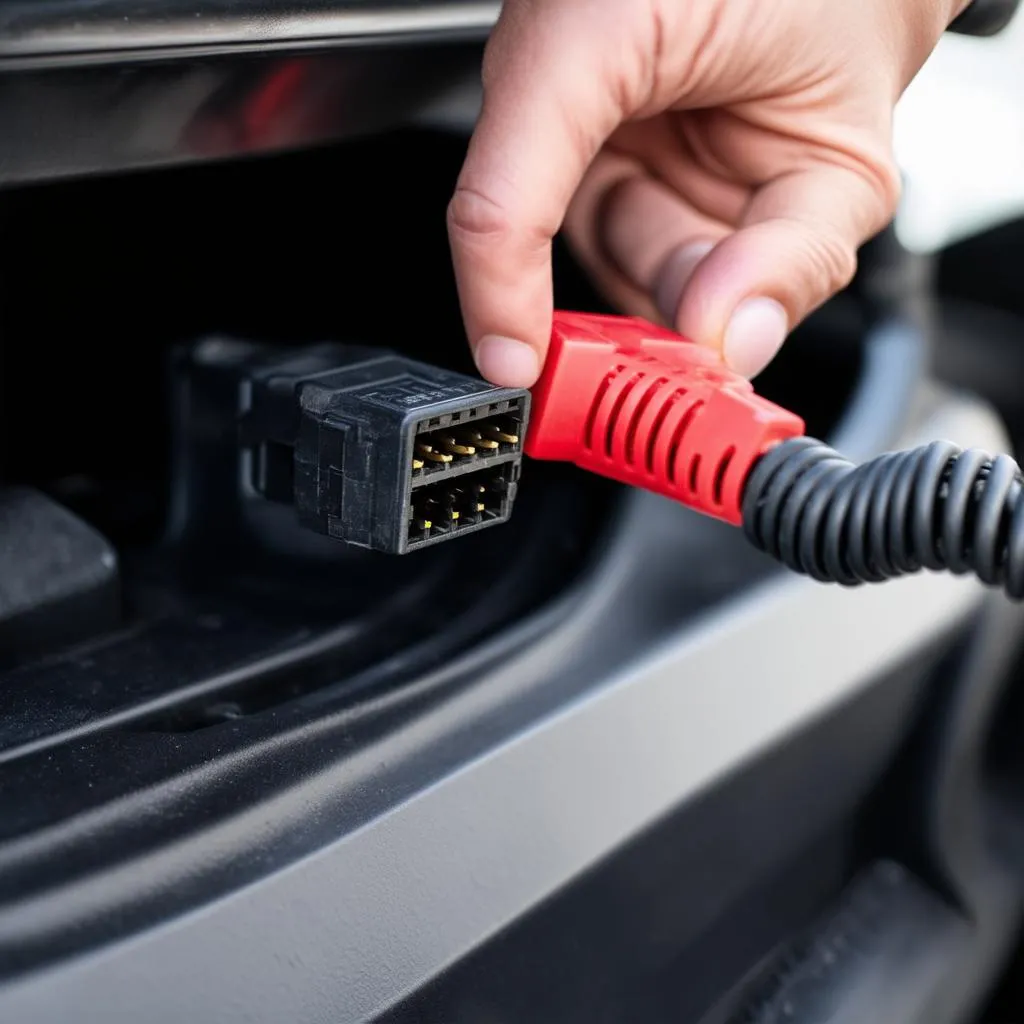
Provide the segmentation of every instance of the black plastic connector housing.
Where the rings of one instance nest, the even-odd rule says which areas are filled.
[[[517,487],[530,398],[528,391],[495,387],[483,381],[409,359],[384,349],[329,344],[262,357],[247,366],[240,382],[241,409],[239,441],[245,454],[243,474],[253,492],[273,501],[293,502],[300,521],[310,529],[360,547],[401,554],[506,522],[511,513]]]

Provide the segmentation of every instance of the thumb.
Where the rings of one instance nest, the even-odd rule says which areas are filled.
[[[548,4],[525,10],[525,3],[508,0],[484,57],[484,103],[448,213],[449,236],[465,325],[480,372],[494,383],[510,386],[531,386],[539,374],[548,345],[552,315],[551,242],[561,225],[571,199],[591,161],[621,119],[621,108],[608,85],[609,76],[593,66],[603,47],[587,45],[588,19],[578,16],[584,5]]]
[[[818,306],[851,282],[856,269],[858,247],[885,227],[895,213],[899,192],[899,176],[886,168],[877,174],[830,166],[790,173],[761,186],[749,204],[738,230],[717,244],[696,268],[677,301],[675,323],[679,331],[698,342],[718,349],[729,367],[747,376],[755,376],[772,360],[791,329]]]

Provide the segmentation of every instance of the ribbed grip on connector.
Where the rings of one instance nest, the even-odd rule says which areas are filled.
[[[555,318],[551,345],[543,376],[534,389],[533,409],[525,451],[535,458],[568,460],[590,471],[673,498],[710,515],[739,525],[743,487],[749,470],[763,453],[780,441],[804,433],[801,419],[755,395],[749,382],[723,368],[713,353],[641,319],[560,313]]]
[[[659,365],[652,359],[636,356],[629,367],[620,363],[607,374],[598,390],[588,414],[583,445],[592,458],[604,458],[640,480],[647,478],[652,489],[702,497],[717,506],[721,505],[725,475],[736,448],[730,444],[721,452],[711,453],[694,449],[687,438],[707,406],[706,401],[678,382],[678,373],[659,372]]]

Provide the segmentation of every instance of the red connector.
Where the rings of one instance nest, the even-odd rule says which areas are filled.
[[[542,376],[533,389],[532,410],[524,451],[533,458],[573,462],[586,470],[672,498],[707,514],[740,526],[744,482],[758,458],[781,441],[804,434],[802,419],[756,395],[750,382],[724,368],[710,351],[642,319],[559,312],[554,317],[551,344]]]

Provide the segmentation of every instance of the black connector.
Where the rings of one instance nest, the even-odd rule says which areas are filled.
[[[293,503],[301,523],[315,531],[357,546],[392,553],[404,553],[497,525],[509,519],[517,490],[530,397],[528,391],[494,387],[483,381],[405,358],[388,350],[340,345],[323,345],[289,352],[260,350],[252,357],[234,361],[240,396],[239,441],[243,454],[243,480],[253,496]]]

